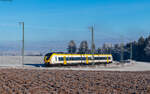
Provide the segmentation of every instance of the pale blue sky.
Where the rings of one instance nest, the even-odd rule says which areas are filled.
[[[100,43],[107,42],[121,41],[123,36],[123,41],[130,40],[135,40],[142,35],[147,36],[150,31],[149,27],[150,25],[150,0],[12,0],[12,2],[0,2],[0,37],[0,41],[9,40],[21,40],[21,26],[19,26],[18,22],[23,21],[25,22],[25,39],[29,41],[46,41],[44,40],[53,41],[65,41],[74,40],[78,41],[85,40],[90,40],[90,34],[88,27],[91,25],[95,24],[95,41]]]

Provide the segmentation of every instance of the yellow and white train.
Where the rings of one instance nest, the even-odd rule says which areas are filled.
[[[54,65],[61,64],[65,65],[72,64],[85,64],[100,63],[98,64],[102,63],[105,64],[112,63],[113,59],[111,54],[93,54],[95,55],[91,54],[68,54],[52,53],[47,53],[44,58],[45,65]]]

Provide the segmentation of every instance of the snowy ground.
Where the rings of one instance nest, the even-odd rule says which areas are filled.
[[[142,62],[137,62],[133,61],[130,63],[123,64],[117,63],[116,62],[111,64],[105,65],[107,66],[101,65],[96,65],[92,66],[94,65],[84,66],[77,66],[69,67],[71,66],[67,67],[69,66],[57,67],[58,66],[54,67],[44,67],[43,58],[42,56],[25,56],[24,65],[23,67],[22,64],[22,58],[18,56],[0,56],[0,67],[3,68],[17,68],[34,69],[42,69],[55,70],[53,69],[62,70],[86,70],[90,71],[88,70],[97,71],[150,71],[150,63]]]
[[[0,66],[22,66],[22,57],[20,56],[0,56]],[[33,64],[44,64],[43,61],[43,57],[41,56],[25,56],[24,59],[24,65]]]

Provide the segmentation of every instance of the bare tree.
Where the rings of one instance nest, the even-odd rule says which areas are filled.
[[[111,52],[112,44],[106,44],[104,43],[102,47],[102,53],[105,54],[110,54]]]
[[[149,40],[147,45],[145,49],[144,50],[146,54],[146,55],[150,56],[150,40]]]
[[[75,43],[72,39],[69,43],[68,47],[67,50],[68,48],[68,53],[76,53],[76,50],[77,48]]]
[[[83,41],[80,43],[79,52],[80,53],[84,54],[89,52],[88,45],[87,41]]]

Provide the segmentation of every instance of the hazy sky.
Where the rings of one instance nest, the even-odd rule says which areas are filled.
[[[137,38],[142,35],[147,36],[150,31],[150,0],[93,0],[12,0],[12,2],[0,1],[0,41],[9,40],[21,40],[21,26],[17,23],[24,20],[25,24],[25,39],[29,41],[46,41],[44,40],[53,41],[65,41],[74,40],[78,41],[85,40],[91,40],[91,35],[90,37],[91,32],[89,31],[88,27],[95,24],[95,42],[106,42],[126,40],[133,40]]]

